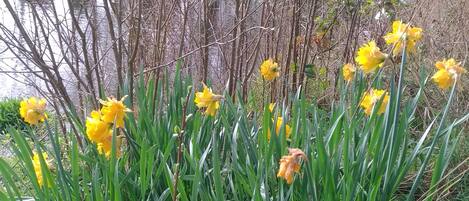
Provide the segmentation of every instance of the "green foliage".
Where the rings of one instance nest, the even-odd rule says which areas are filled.
[[[201,86],[192,86],[191,78],[181,78],[178,66],[172,83],[168,79],[160,80],[156,88],[155,81],[150,79],[146,85],[142,75],[137,82],[134,111],[126,120],[125,130],[114,130],[113,142],[118,134],[126,136],[123,154],[119,159],[113,153],[109,160],[97,152],[96,145],[86,140],[83,126],[78,128],[80,139],[85,141],[83,149],[79,147],[76,135],[69,134],[70,143],[64,149],[60,148],[58,129],[46,121],[45,125],[49,141],[43,142],[37,139],[34,130],[29,130],[30,135],[24,135],[10,128],[14,143],[11,148],[20,162],[20,166],[26,178],[21,178],[7,162],[0,158],[0,174],[3,185],[0,189],[0,200],[15,200],[27,193],[20,191],[21,182],[33,184],[29,193],[37,200],[170,200],[174,194],[181,201],[198,200],[395,200],[399,197],[414,200],[416,192],[425,191],[421,187],[423,175],[431,169],[431,186],[441,182],[454,149],[452,145],[457,144],[460,134],[457,127],[468,119],[469,115],[450,121],[447,115],[453,100],[454,86],[449,99],[439,115],[421,131],[422,135],[416,140],[410,137],[410,126],[427,80],[422,81],[415,96],[403,99],[404,82],[395,83],[391,79],[389,87],[390,99],[385,114],[377,115],[375,108],[371,116],[366,116],[359,107],[361,96],[368,87],[381,87],[382,72],[377,73],[370,84],[360,73],[357,79],[346,85],[339,81],[339,98],[326,112],[305,98],[303,94],[290,94],[289,102],[277,103],[276,109],[271,113],[267,106],[249,111],[243,102],[233,103],[226,93],[217,115],[213,117],[203,115],[194,104],[194,93],[200,90]],[[309,159],[301,162],[301,169],[290,186],[277,176],[280,158],[287,153],[289,147],[302,149]],[[41,159],[43,178],[51,184],[41,188],[37,183],[31,160],[32,150],[48,152],[52,171],[45,167],[46,161]],[[272,120],[282,116],[284,120],[279,133],[267,141],[267,134],[275,130]],[[405,191],[399,190],[408,175],[415,175],[410,188]],[[289,139],[285,139],[285,125],[287,121],[293,132]],[[436,188],[431,188],[423,199],[431,199]],[[399,77],[404,77],[404,55]],[[182,145],[180,162],[178,158],[178,145]],[[176,172],[180,173],[176,186],[175,179]]]
[[[315,68],[314,64],[306,64],[304,68],[305,73],[308,78],[312,78],[316,77],[314,75],[314,68]]]
[[[20,100],[16,99],[7,99],[0,101],[0,134],[5,134],[5,132],[8,127],[12,127],[20,130],[24,129],[26,125],[25,124],[22,120],[19,112],[20,104]]]

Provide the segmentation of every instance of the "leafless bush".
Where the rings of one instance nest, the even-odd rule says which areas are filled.
[[[0,23],[0,39],[8,50],[23,64],[24,69],[1,69],[12,71],[25,71],[28,76],[38,77],[41,83],[31,83],[52,102],[55,109],[75,111],[83,118],[87,110],[98,107],[98,99],[105,93],[121,96],[123,83],[127,81],[130,89],[134,89],[134,81],[142,68],[146,79],[151,78],[158,80],[168,72],[173,72],[175,61],[182,60],[184,73],[192,76],[195,82],[211,82],[219,89],[226,86],[232,96],[238,89],[246,102],[250,87],[257,84],[258,67],[264,59],[273,58],[280,64],[283,76],[268,86],[271,101],[280,100],[298,89],[300,85],[305,88],[323,78],[308,78],[305,74],[305,65],[314,64],[316,70],[322,67],[327,70],[328,87],[318,95],[318,100],[328,102],[335,98],[334,92],[340,67],[347,62],[353,62],[354,53],[359,45],[369,39],[375,39],[380,44],[384,43],[382,37],[393,20],[400,19],[416,24],[425,30],[425,39],[419,50],[426,57],[415,59],[413,74],[419,80],[417,69],[423,66],[430,71],[435,60],[451,56],[466,61],[468,47],[466,34],[468,26],[466,0],[441,1],[431,0],[397,3],[393,1],[371,1],[267,0],[97,0],[82,1],[66,0],[64,5],[44,0],[15,1],[3,0],[15,27]],[[427,96],[426,103],[430,107],[439,102],[436,96]],[[457,112],[467,111],[467,105],[459,108]],[[467,100],[466,93],[461,93],[461,100]],[[440,92],[429,90],[431,94]]]

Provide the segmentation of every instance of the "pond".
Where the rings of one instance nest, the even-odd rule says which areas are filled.
[[[2,88],[0,91],[0,99],[8,97],[41,96],[36,87],[44,88],[44,83],[30,72],[25,66],[28,66],[33,69],[34,64],[29,61],[23,54],[17,52],[15,48],[11,49],[7,45],[11,36],[7,35],[8,32],[17,37],[22,41],[19,30],[15,24],[12,16],[8,10],[5,3],[1,0],[0,5],[0,28],[5,31],[0,31],[0,79],[2,83]],[[62,27],[71,27],[71,20],[70,11],[67,0],[35,0],[31,1],[21,0],[8,0],[18,15],[21,22],[30,36],[34,34],[36,23],[33,14],[31,6],[35,6],[40,16],[45,18],[48,12],[55,8]],[[60,71],[61,76],[67,81],[65,83],[68,91],[76,91],[75,80],[69,71],[69,67],[61,66]],[[50,25],[44,28],[46,28],[50,38],[52,49],[59,49],[57,32],[56,32],[51,22],[46,22]],[[80,24],[86,30],[87,22],[82,11],[84,9],[79,9],[81,1],[71,0],[76,8],[75,13]],[[96,13],[98,19],[104,19],[104,11],[102,7],[102,1],[98,0],[96,3]],[[61,56],[59,51],[54,53],[56,60],[60,60]],[[107,29],[106,23],[102,22],[100,29]],[[47,62],[48,54],[44,53],[43,59]],[[41,36],[38,37],[39,42],[41,42]],[[22,47],[27,47],[25,42]],[[85,3],[85,9],[88,9],[87,5]],[[108,32],[100,31],[100,34]],[[64,65],[63,61],[60,65]],[[105,36],[100,38],[107,38]]]

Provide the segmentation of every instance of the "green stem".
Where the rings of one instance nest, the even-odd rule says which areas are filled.
[[[406,51],[407,49],[406,42],[404,42],[402,53],[401,64],[399,70],[399,78],[397,92],[397,96],[393,115],[392,124],[391,124],[393,127],[392,134],[390,137],[390,146],[388,146],[389,149],[387,162],[384,181],[385,185],[391,183],[387,180],[391,179],[389,175],[391,171],[389,171],[394,162],[395,154],[398,152],[393,152],[395,143],[396,143],[396,139],[395,139],[398,134],[399,120],[398,122],[399,117],[402,95],[403,87],[404,73],[405,69],[404,68],[407,56]],[[387,196],[389,192],[386,193],[382,196]],[[387,125],[386,127],[386,131],[388,129]]]

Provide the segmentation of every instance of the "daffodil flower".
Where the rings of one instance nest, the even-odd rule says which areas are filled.
[[[455,81],[459,77],[467,71],[457,63],[455,59],[451,58],[452,59],[444,59],[440,61],[436,62],[435,67],[439,70],[432,76],[432,80],[442,89],[447,89],[451,87]]]
[[[270,59],[266,60],[261,64],[260,69],[261,74],[265,80],[270,81],[280,76],[280,70],[277,63],[272,60],[274,59]]]
[[[355,60],[363,71],[366,74],[374,72],[379,68],[382,67],[387,55],[382,52],[381,51],[374,41],[371,41],[359,48]]]
[[[401,21],[394,21],[392,25],[392,32],[388,33],[384,36],[384,38],[387,44],[392,44],[393,46],[393,55],[398,55],[401,53],[405,42],[407,52],[414,52],[415,50],[415,45],[422,37],[422,32],[423,32],[421,28],[411,26],[408,24],[406,24]]]
[[[31,97],[28,99],[26,99],[20,102],[20,114],[24,121],[30,124],[31,125],[35,125],[46,120],[48,118],[46,112],[45,114],[46,106],[46,100],[44,99],[38,99],[35,97]]]
[[[386,109],[387,105],[389,101],[389,97],[388,93],[384,90],[372,89],[370,91],[366,92],[365,93],[360,105],[364,110],[367,115],[371,115],[373,107],[379,102],[383,96],[384,96],[383,100],[377,112],[378,115],[384,113]]]
[[[219,108],[220,104],[219,102],[223,97],[219,95],[213,93],[211,89],[209,88],[204,84],[203,85],[203,91],[201,92],[196,92],[194,101],[197,107],[200,108],[206,108],[204,113],[211,116],[215,116],[216,113]]]
[[[292,184],[293,180],[294,173],[299,173],[300,169],[300,159],[306,160],[307,158],[303,151],[299,149],[295,148],[289,148],[289,154],[282,157],[279,162],[280,166],[278,171],[277,176],[278,177],[285,179],[288,184]]]

